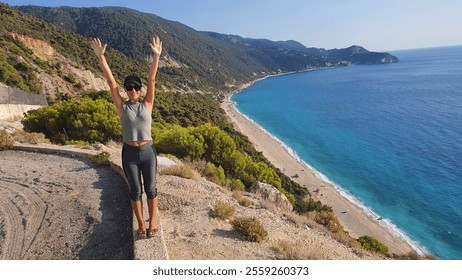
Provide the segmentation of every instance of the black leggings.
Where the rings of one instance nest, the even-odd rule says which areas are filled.
[[[157,195],[156,181],[157,161],[157,155],[152,142],[146,144],[138,147],[131,146],[125,143],[123,144],[122,153],[122,163],[129,187],[131,200],[136,201],[140,200],[143,192],[142,187],[143,184],[148,199],[154,199]],[[144,179],[142,184],[141,176]]]

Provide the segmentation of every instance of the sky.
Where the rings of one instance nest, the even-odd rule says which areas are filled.
[[[348,47],[352,45],[360,45],[371,51],[386,51],[458,45],[462,45],[462,0],[302,0],[166,0],[162,1],[150,0],[107,0],[99,1],[77,0],[0,0],[12,6],[22,5],[88,7],[121,6],[156,15],[169,20],[177,21],[199,31],[211,31],[251,38],[264,38],[276,41],[283,40],[295,40],[307,46],[327,49]]]

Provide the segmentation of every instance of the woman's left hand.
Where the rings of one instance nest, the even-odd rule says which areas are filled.
[[[159,37],[157,36],[154,38],[153,36],[152,41],[150,44],[150,46],[154,54],[160,55],[162,51],[162,43]]]

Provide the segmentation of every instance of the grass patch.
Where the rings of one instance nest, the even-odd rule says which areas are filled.
[[[198,179],[199,175],[192,169],[189,166],[181,164],[177,164],[175,165],[169,166],[161,169],[159,173],[162,175],[171,175],[180,177],[188,179]]]
[[[232,194],[232,197],[236,199],[241,206],[248,207],[254,204],[253,203],[250,199],[249,199],[243,196],[241,190],[234,190]]]
[[[305,252],[301,250],[299,245],[285,240],[280,240],[274,245],[274,250],[281,255],[282,259],[287,260],[299,260],[310,259],[309,254],[308,252]]]
[[[15,130],[12,135],[13,139],[21,143],[35,144],[44,143],[50,143],[50,142],[45,136],[43,133],[32,133],[26,132],[22,130]]]

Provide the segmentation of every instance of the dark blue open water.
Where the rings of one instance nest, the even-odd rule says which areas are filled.
[[[304,161],[316,169],[321,176],[339,186],[350,199],[358,199],[365,210],[376,219],[380,217],[382,225],[412,242],[416,249],[429,252],[443,259],[462,259],[462,46],[400,51],[391,52],[400,58],[400,62],[395,64],[343,67],[272,77],[256,83],[232,98],[238,109],[288,146]]]

